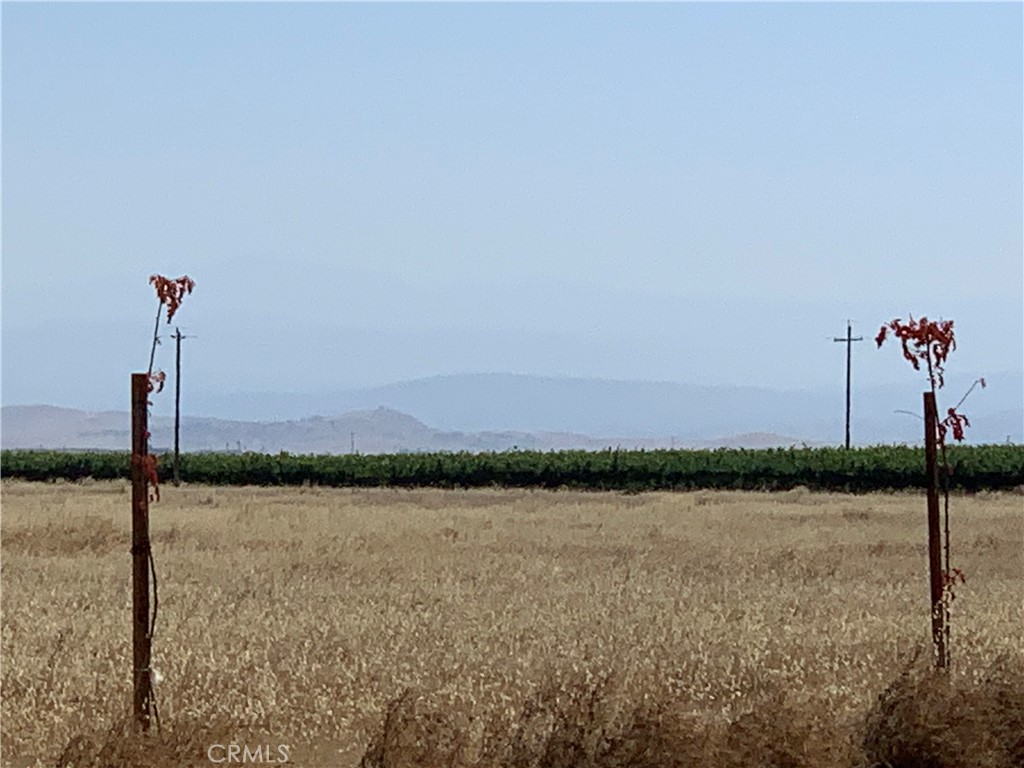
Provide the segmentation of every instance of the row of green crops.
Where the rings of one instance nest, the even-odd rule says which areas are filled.
[[[869,491],[923,488],[925,479],[923,449],[900,446],[883,446],[848,450],[836,448],[688,451],[588,451],[400,454],[394,455],[323,455],[195,453],[180,456],[180,475],[184,482],[224,485],[280,485],[477,487],[496,486],[639,491],[665,489],[744,489],[783,490],[802,485],[815,490]],[[0,472],[4,476],[38,481],[128,478],[129,455],[120,453],[4,450],[0,454]],[[950,488],[968,491],[993,490],[1024,486],[1024,446],[1012,445],[952,446],[947,453],[951,465]],[[167,454],[158,460],[163,480],[170,476],[171,457]]]

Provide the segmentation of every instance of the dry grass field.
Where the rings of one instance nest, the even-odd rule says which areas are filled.
[[[968,574],[953,605],[953,672],[929,675],[924,502],[918,495],[706,492],[629,495],[611,493],[169,487],[150,510],[160,599],[154,653],[162,737],[140,748],[124,725],[130,702],[129,489],[127,483],[39,484],[4,481],[2,488],[2,765],[229,765],[227,746],[262,747],[261,757],[312,768],[355,766],[621,766],[853,766],[1018,768],[1024,764],[1024,506],[1021,495],[980,495],[952,501],[954,563]]]

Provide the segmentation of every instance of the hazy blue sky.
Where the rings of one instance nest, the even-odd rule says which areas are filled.
[[[145,367],[155,299],[145,279],[152,272],[193,275],[199,285],[180,313],[187,341],[188,386],[200,391],[322,390],[452,372],[485,371],[816,387],[842,383],[844,320],[870,338],[883,320],[910,312],[955,318],[962,343],[949,368],[981,374],[1024,368],[1022,4],[653,4],[647,5],[3,4],[3,402],[125,408],[128,372]],[[864,342],[856,350],[857,381],[881,382],[913,375],[896,353]],[[171,348],[164,346],[157,362],[172,369]]]

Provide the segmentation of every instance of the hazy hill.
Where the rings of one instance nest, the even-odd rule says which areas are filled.
[[[753,387],[692,385],[677,383],[541,377],[511,374],[472,374],[432,377],[371,388],[319,394],[250,393],[189,396],[190,411],[242,419],[294,419],[316,414],[333,414],[386,407],[412,414],[438,429],[471,432],[499,431],[572,433],[604,438],[628,436],[636,439],[675,438],[678,442],[718,440],[723,436],[761,432],[812,441],[834,443],[843,441],[845,397],[842,379],[830,390],[777,391]],[[919,440],[921,428],[917,420],[896,410],[921,411],[922,382],[910,376],[894,385],[856,388],[853,394],[853,434],[855,443],[884,443]],[[972,442],[1024,442],[1024,375],[1017,371],[988,375],[988,389],[974,391],[964,408],[972,420]],[[939,404],[953,404],[971,386],[970,378],[951,376]]]
[[[366,453],[431,450],[484,450],[624,447],[715,446],[759,447],[800,444],[840,444],[843,438],[844,393],[840,386],[836,391],[776,391],[747,387],[705,387],[673,383],[537,377],[507,374],[480,374],[437,377],[324,395],[258,393],[218,396],[184,393],[183,450],[240,450],[346,453],[354,449]],[[87,412],[49,406],[4,406],[0,428],[0,443],[5,447],[123,448],[129,444],[128,412]],[[861,444],[920,441],[921,420],[898,410],[921,411],[920,383],[911,381],[899,386],[868,388],[854,391],[853,440]],[[1024,442],[1021,374],[990,376],[988,389],[975,391],[964,408],[973,423],[968,435],[970,442]],[[172,421],[165,413],[171,402],[158,399],[151,428],[156,446],[172,445]],[[946,391],[962,394],[971,383],[951,378]]]
[[[596,450],[611,446],[656,448],[675,444],[669,439],[604,439],[569,433],[500,431],[468,432],[434,430],[408,414],[379,406],[376,410],[351,412],[333,418],[315,417],[300,420],[261,422],[183,417],[181,433],[183,451],[224,450],[286,451],[298,453],[348,453],[354,449],[363,453],[391,453],[407,451],[482,451],[518,449],[548,450],[576,448]],[[3,448],[92,449],[125,450],[129,444],[130,417],[127,412],[94,413],[48,406],[5,406],[2,410],[2,443]],[[760,433],[730,437],[716,441],[677,443],[681,447],[711,447],[728,446],[761,447],[799,444],[799,439]],[[150,421],[154,447],[159,451],[172,445],[173,420],[159,416]]]

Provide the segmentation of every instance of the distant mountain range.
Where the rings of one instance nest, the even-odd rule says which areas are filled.
[[[374,387],[313,394],[247,392],[227,395],[196,394],[188,398],[188,412],[242,420],[281,420],[376,409],[379,405],[409,414],[438,429],[467,432],[555,432],[603,438],[629,438],[704,442],[719,440],[722,436],[761,433],[790,436],[800,441],[840,444],[844,438],[845,393],[841,378],[834,388],[782,391],[750,386],[708,386],[683,383],[547,377],[500,373],[438,376]],[[922,377],[905,376],[897,384],[853,388],[852,434],[854,443],[869,444],[919,441],[921,434],[920,421],[899,411],[921,412]],[[1024,442],[1024,375],[1021,371],[989,372],[986,390],[976,389],[962,407],[972,420],[971,442]],[[974,379],[951,374],[940,396],[940,407],[954,404],[970,387]]]
[[[246,451],[332,454],[353,453],[392,453],[426,451],[502,451],[512,449],[533,450],[684,447],[770,447],[800,444],[797,439],[766,433],[739,435],[717,440],[676,443],[671,439],[601,439],[572,433],[497,431],[473,432],[443,431],[431,428],[409,415],[383,406],[371,411],[355,411],[331,418],[317,416],[299,420],[268,422],[234,421],[210,418],[182,417],[181,448],[185,451]],[[130,418],[127,412],[91,412],[48,406],[5,406],[2,410],[2,448],[125,450],[130,444]],[[158,452],[172,446],[173,419],[158,417],[151,420],[152,444]]]
[[[486,450],[630,447],[756,447],[809,444],[841,444],[844,433],[844,391],[777,391],[751,387],[686,385],[675,383],[539,377],[510,374],[473,374],[434,377],[364,389],[324,394],[245,393],[231,395],[183,394],[182,450],[246,450],[315,453],[374,453],[431,450]],[[75,409],[35,406],[3,406],[0,422],[0,444],[5,448],[71,448],[124,449],[129,443],[128,411],[92,413]],[[858,444],[919,442],[922,424],[912,416],[921,409],[920,381],[898,386],[866,388],[854,391],[853,441]],[[1024,375],[1011,373],[989,376],[987,389],[975,391],[962,409],[971,417],[970,442],[1024,442]],[[172,420],[163,411],[152,418],[153,445],[160,447],[172,445]],[[951,377],[944,392],[963,394],[972,383]],[[169,401],[158,401],[157,408],[166,409]]]

